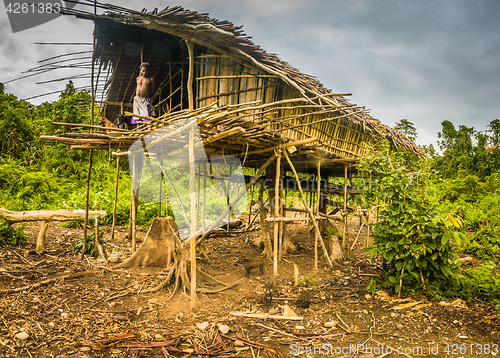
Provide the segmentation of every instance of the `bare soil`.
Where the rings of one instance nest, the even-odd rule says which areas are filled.
[[[284,357],[292,354],[333,357],[480,357],[500,355],[500,323],[492,306],[481,302],[465,302],[466,308],[456,304],[441,305],[424,297],[373,296],[365,288],[381,271],[379,266],[371,264],[359,243],[353,251],[351,259],[329,268],[321,254],[318,271],[314,271],[314,248],[305,225],[291,225],[292,239],[299,249],[295,255],[286,255],[279,266],[279,296],[273,300],[271,313],[281,314],[281,307],[287,305],[304,319],[297,321],[250,318],[234,316],[229,312],[266,313],[263,296],[263,284],[272,274],[272,263],[266,259],[264,275],[260,276],[258,270],[253,270],[249,279],[245,278],[245,268],[233,264],[240,257],[249,258],[259,256],[260,252],[252,243],[259,230],[242,233],[228,232],[211,236],[204,245],[209,261],[200,256],[199,264],[204,271],[229,284],[241,280],[241,284],[220,293],[200,296],[199,310],[191,312],[189,295],[181,291],[170,300],[173,284],[153,293],[141,293],[161,282],[165,275],[161,268],[142,268],[111,270],[112,265],[89,257],[82,261],[73,253],[71,244],[84,235],[81,228],[63,228],[51,222],[47,231],[46,252],[40,255],[35,252],[38,224],[26,224],[29,243],[21,248],[0,248],[0,295],[0,357],[187,357],[191,355],[199,357]],[[112,242],[109,227],[103,230],[109,255],[122,261],[130,255],[130,245],[125,228],[119,228]],[[298,287],[294,285],[294,262],[299,269],[301,283]],[[231,328],[227,335],[221,334],[217,328],[220,323]],[[351,240],[357,235],[358,227],[352,225]],[[139,240],[144,238],[147,230],[139,230]],[[209,323],[203,331],[195,325]],[[404,304],[414,304],[408,308],[395,309]],[[333,327],[325,328],[325,322],[334,322]],[[234,339],[242,339],[243,345],[235,344]]]

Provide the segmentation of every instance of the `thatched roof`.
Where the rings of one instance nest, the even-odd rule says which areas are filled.
[[[217,53],[249,69],[245,77],[274,77],[272,84],[287,88],[275,93],[274,102],[247,104],[238,97],[237,108],[229,102],[213,107],[210,102],[198,101],[198,114],[203,111],[204,123],[199,123],[203,141],[218,135],[213,128],[220,128],[219,134],[234,128],[242,128],[219,142],[219,148],[232,148],[234,153],[251,152],[285,143],[304,141],[308,153],[332,162],[357,160],[363,153],[362,143],[368,141],[372,142],[385,136],[398,148],[403,148],[422,155],[424,151],[410,140],[392,128],[371,117],[364,108],[349,103],[344,95],[333,93],[312,76],[305,74],[253,43],[243,31],[241,26],[211,18],[206,14],[190,11],[178,6],[168,7],[161,11],[152,13],[140,12],[108,4],[99,4],[106,12],[102,15],[68,9],[64,10],[66,14],[92,20],[96,25],[97,44],[93,52],[100,70],[108,70],[104,92],[108,106],[105,110],[105,115],[116,114],[119,102],[122,110],[131,110],[127,105],[132,99],[138,69],[139,57],[125,61],[122,56],[130,42],[148,42],[151,48],[141,48],[141,58],[152,62],[152,68],[158,68],[155,77],[161,79],[168,75],[166,67],[162,65],[162,57],[175,50],[182,57],[182,51],[179,38],[193,42],[200,48],[210,49],[207,56]],[[143,126],[134,134],[120,134],[120,143],[128,142],[172,122],[179,114],[172,112],[164,115],[158,120]],[[110,142],[102,146],[125,148],[126,144],[113,146]],[[266,110],[272,111],[274,117],[261,113]],[[215,80],[206,80],[206,87]],[[246,95],[247,102],[253,97]],[[220,119],[223,112],[228,115]],[[169,57],[172,64],[176,59]]]

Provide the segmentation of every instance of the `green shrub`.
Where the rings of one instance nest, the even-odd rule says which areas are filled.
[[[96,244],[95,234],[94,232],[87,234],[87,238],[85,248],[85,254],[89,254],[93,257],[97,257],[99,254]],[[81,238],[74,242],[73,241],[72,247],[75,254],[77,254],[81,253],[83,245],[83,237],[81,237]],[[103,245],[106,243],[103,239],[103,233],[99,233],[99,242]]]
[[[444,215],[438,210],[433,194],[429,192],[429,183],[432,175],[426,162],[412,164],[416,169],[410,172],[402,157],[389,151],[389,147],[386,145],[379,148],[368,148],[367,154],[360,164],[359,171],[366,184],[363,187],[363,193],[368,203],[376,201],[382,203],[379,215],[379,220],[373,227],[374,245],[364,250],[371,251],[372,260],[379,254],[388,266],[385,285],[394,288],[395,292],[399,292],[405,287],[425,286],[430,280],[444,280],[452,276],[455,269],[454,263],[457,256],[454,250],[466,236],[459,229],[462,223],[461,219],[449,214]]]
[[[20,225],[16,230],[8,223],[0,219],[0,247],[9,246],[21,246],[27,243],[27,239],[24,230],[24,225]]]

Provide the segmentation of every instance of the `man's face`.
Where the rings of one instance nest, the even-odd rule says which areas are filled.
[[[140,72],[140,76],[145,77],[147,77],[148,73],[148,68],[146,67],[141,67]]]

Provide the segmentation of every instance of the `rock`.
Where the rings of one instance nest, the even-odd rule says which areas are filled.
[[[299,325],[295,327],[295,330],[303,330],[306,328],[303,326]]]
[[[366,300],[369,301],[373,298],[372,297],[370,294],[366,294],[365,297]]]
[[[402,329],[404,328],[404,325],[400,324],[399,323],[396,327],[396,328],[401,330]]]
[[[391,317],[396,317],[397,314],[393,312],[391,312]]]
[[[25,332],[22,331],[18,333],[14,336],[18,339],[21,340],[27,340],[29,338],[29,334]]]
[[[219,331],[223,334],[227,334],[229,332],[230,328],[229,326],[221,324],[219,324],[218,327]]]
[[[69,318],[69,314],[65,312],[61,313],[61,318],[63,319],[67,319]]]
[[[234,347],[244,347],[245,345],[242,341],[238,340],[237,340],[235,341],[234,342]]]
[[[286,304],[283,308],[283,316],[287,316],[288,317],[293,316],[291,317],[296,316],[298,315],[287,305]]]
[[[390,296],[384,291],[378,291],[375,293],[377,298],[382,301],[390,301]]]
[[[366,310],[361,311],[363,312],[363,314],[367,315],[370,313]]]
[[[192,348],[188,348],[184,350],[185,352],[189,353],[193,353],[194,351],[194,349]]]
[[[198,329],[203,330],[205,330],[209,325],[209,323],[207,322],[202,322],[204,323],[200,323],[196,325]]]
[[[154,339],[157,340],[163,340],[164,338],[162,335],[157,333],[156,335],[155,333]]]
[[[452,306],[457,308],[468,309],[468,307],[464,301],[461,299],[459,298],[450,303]]]
[[[324,325],[324,327],[329,328],[335,327],[336,326],[336,322],[334,321],[328,321],[330,322],[325,322]]]
[[[48,325],[50,328],[54,328],[55,326],[54,321],[53,323],[52,321],[48,323]]]

